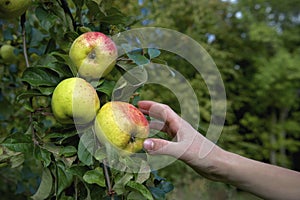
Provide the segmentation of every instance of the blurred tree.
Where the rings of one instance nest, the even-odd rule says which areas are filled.
[[[134,26],[159,26],[177,30],[188,35],[200,43],[212,57],[219,69],[226,87],[228,108],[226,122],[223,133],[219,141],[220,145],[227,149],[255,159],[292,168],[291,153],[299,150],[299,120],[294,116],[298,116],[299,108],[298,104],[299,94],[299,29],[299,0],[288,1],[279,4],[274,0],[264,1],[260,0],[254,1],[221,1],[217,0],[211,1],[180,1],[140,0],[138,6],[134,7],[134,1],[124,1],[124,7],[139,16],[140,24]],[[172,56],[164,56],[168,64],[183,74],[191,82],[200,103],[201,119],[200,126],[206,127],[210,120],[210,108],[209,95],[202,77],[198,75],[196,71],[183,60]],[[177,101],[168,94],[162,96],[149,91],[158,89],[153,85],[144,97],[158,100],[167,103],[178,112]]]

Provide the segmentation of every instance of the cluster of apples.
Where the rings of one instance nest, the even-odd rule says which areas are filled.
[[[97,137],[100,142],[111,144],[118,149],[126,153],[132,153],[140,151],[143,146],[143,141],[148,137],[149,131],[149,124],[143,113],[130,103],[117,101],[112,101],[108,102],[101,107],[99,97],[95,89],[90,83],[90,81],[98,80],[105,77],[114,68],[118,54],[116,44],[107,36],[100,32],[87,32],[79,36],[71,45],[69,53],[69,57],[77,68],[78,73],[78,77],[67,78],[58,84],[53,93],[51,106],[55,117],[61,124],[93,125]]]

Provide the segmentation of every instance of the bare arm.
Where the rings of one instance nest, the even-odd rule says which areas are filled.
[[[177,157],[192,167],[199,174],[212,180],[226,182],[246,191],[250,192],[265,199],[280,199],[291,200],[300,198],[300,173],[295,171],[260,162],[243,157],[236,154],[225,151],[210,141],[200,134],[191,126],[166,105],[150,101],[141,101],[138,106],[142,112],[161,121],[156,121],[150,122],[150,127],[154,129],[162,130],[175,137],[177,141],[168,141],[160,139],[147,139],[144,143],[144,148],[151,154],[156,155],[163,154]]]

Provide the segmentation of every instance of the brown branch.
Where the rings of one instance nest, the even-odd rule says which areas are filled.
[[[115,193],[113,189],[112,188],[112,184],[109,172],[109,168],[107,162],[107,161],[105,158],[102,162],[103,167],[103,171],[105,179],[105,181],[108,192],[107,192],[111,199],[112,200],[114,200],[114,197]],[[101,148],[101,144],[100,143],[96,138],[96,136],[94,128],[92,128],[92,131],[95,138],[97,148]]]
[[[114,195],[115,193],[113,189],[112,190],[112,185],[109,174],[109,170],[108,168],[106,159],[105,159],[102,161],[104,174],[107,187],[108,191],[108,194],[111,198],[111,200],[114,200]]]
[[[66,14],[70,16],[74,30],[76,30],[76,23],[73,16],[71,12],[67,1],[65,0],[60,0],[61,4],[61,6]]]

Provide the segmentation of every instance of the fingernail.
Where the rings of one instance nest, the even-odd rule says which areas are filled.
[[[144,141],[144,148],[147,150],[152,150],[154,146],[154,144],[152,140],[147,139],[147,140]]]

